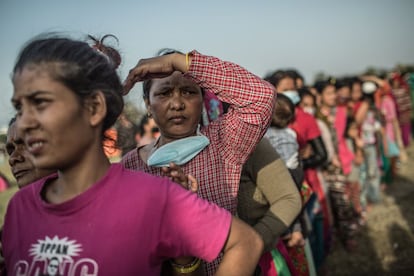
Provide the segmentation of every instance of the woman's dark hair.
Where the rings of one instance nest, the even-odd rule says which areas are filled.
[[[356,122],[353,116],[347,116],[346,123],[346,125],[344,133],[344,137],[346,138],[350,138],[348,134],[348,132],[352,124]]]
[[[295,82],[295,77],[293,77],[291,73],[288,72],[290,71],[279,70],[277,70],[269,74],[264,77],[264,80],[269,82],[270,83],[275,87],[277,87],[279,83],[282,79],[289,78],[293,79]]]
[[[305,96],[308,96],[312,98],[314,102],[315,107],[316,105],[316,99],[315,95],[310,92],[310,91],[307,87],[303,87],[299,89],[298,88],[298,93],[300,97],[301,101],[302,101]]]
[[[336,79],[332,77],[327,78],[329,79],[324,80],[320,80],[316,82],[315,83],[313,87],[316,89],[319,94],[323,94],[322,93],[327,86],[331,86],[331,85],[335,86],[336,82]]]
[[[124,104],[122,96],[123,92],[123,88],[116,70],[121,60],[113,61],[112,58],[116,56],[116,50],[112,48],[106,48],[102,43],[106,36],[99,40],[89,36],[89,39],[95,40],[95,44],[91,47],[88,43],[54,35],[42,35],[28,42],[24,48],[20,52],[13,70],[14,75],[28,65],[44,66],[49,67],[49,73],[52,78],[60,82],[73,91],[74,91],[82,103],[84,99],[94,94],[97,90],[102,91],[106,99],[107,113],[103,123],[103,132],[112,126],[122,111]]]
[[[88,38],[95,42],[92,46],[92,47],[103,54],[109,58],[109,62],[113,63],[113,66],[117,69],[121,63],[121,57],[118,51],[112,47],[108,46],[105,45],[104,42],[107,38],[111,38],[115,39],[116,42],[119,43],[118,39],[114,35],[108,34],[109,35],[105,35],[100,39],[96,38],[92,35],[88,35]]]
[[[295,106],[291,100],[286,96],[281,93],[280,92],[277,96],[274,108],[274,113],[273,111],[271,126],[273,126],[279,128],[284,128],[288,126],[294,119],[295,115]]]
[[[337,79],[335,83],[336,90],[337,89],[341,89],[339,88],[347,87],[351,89],[352,89],[352,84],[350,78],[340,78],[342,79]]]
[[[148,99],[149,98],[149,94],[152,84],[152,79],[148,79],[143,81],[143,97],[144,99]],[[169,48],[162,48],[157,52],[156,56],[162,56],[175,53],[183,54],[183,53],[177,50]]]
[[[286,73],[292,77],[295,81],[295,83],[297,79],[300,79],[304,84],[304,77],[300,74],[298,70],[294,69],[289,69],[285,71],[287,72]]]
[[[358,84],[362,85],[362,80],[357,76],[352,76],[354,77],[350,77],[349,82],[350,80],[351,86],[354,84]]]

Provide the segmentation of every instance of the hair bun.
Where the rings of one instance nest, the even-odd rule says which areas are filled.
[[[98,39],[91,35],[88,35],[88,38],[91,39],[94,43],[92,46],[92,48],[99,52],[99,53],[104,55],[111,63],[113,63],[115,69],[117,69],[121,63],[121,57],[119,53],[115,48],[108,46],[104,44],[104,40],[105,40],[110,37],[114,38],[117,43],[119,43],[118,38],[115,36],[111,34],[106,34],[108,35],[104,35],[101,39]]]

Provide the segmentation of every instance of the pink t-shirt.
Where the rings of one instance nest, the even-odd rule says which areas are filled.
[[[386,124],[385,128],[386,134],[390,141],[395,142],[395,137],[394,128],[392,122],[397,116],[396,108],[395,103],[391,96],[387,95],[385,96],[384,96],[381,102],[381,112],[384,116],[385,118]]]
[[[8,275],[49,275],[56,272],[60,275],[159,275],[162,262],[168,257],[187,256],[197,256],[208,261],[215,259],[220,252],[227,238],[231,222],[230,213],[200,198],[167,179],[140,172],[133,172],[123,168],[120,164],[113,164],[105,176],[82,194],[61,204],[48,204],[41,199],[40,192],[46,180],[58,176],[52,175],[22,189],[10,201],[5,219],[3,238],[3,249]]]
[[[345,133],[347,118],[347,108],[344,106],[337,106],[336,109],[335,119],[334,126],[335,127],[338,144],[338,154],[342,167],[343,172],[346,176],[351,172],[352,168],[352,163],[354,159],[354,155],[352,151],[347,146],[344,133]]]

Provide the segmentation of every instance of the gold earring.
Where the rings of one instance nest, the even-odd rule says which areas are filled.
[[[152,116],[152,115],[149,111],[147,114],[148,119],[149,118],[153,117]]]

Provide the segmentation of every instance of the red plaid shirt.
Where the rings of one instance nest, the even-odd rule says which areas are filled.
[[[210,144],[193,159],[181,167],[185,173],[193,175],[198,181],[199,185],[198,196],[225,208],[235,215],[237,208],[237,196],[242,166],[263,135],[270,123],[275,95],[274,88],[269,84],[238,65],[209,56],[202,55],[193,50],[191,66],[184,77],[190,78],[204,89],[212,92],[222,101],[231,104],[228,112],[217,120],[211,123],[207,127],[201,128],[201,133],[207,136],[210,140]],[[134,170],[141,170],[156,175],[162,175],[161,169],[157,167],[149,167],[140,157],[137,149],[126,154],[122,161],[125,167]],[[212,274],[217,266],[218,262],[213,265],[209,265],[208,274]]]

